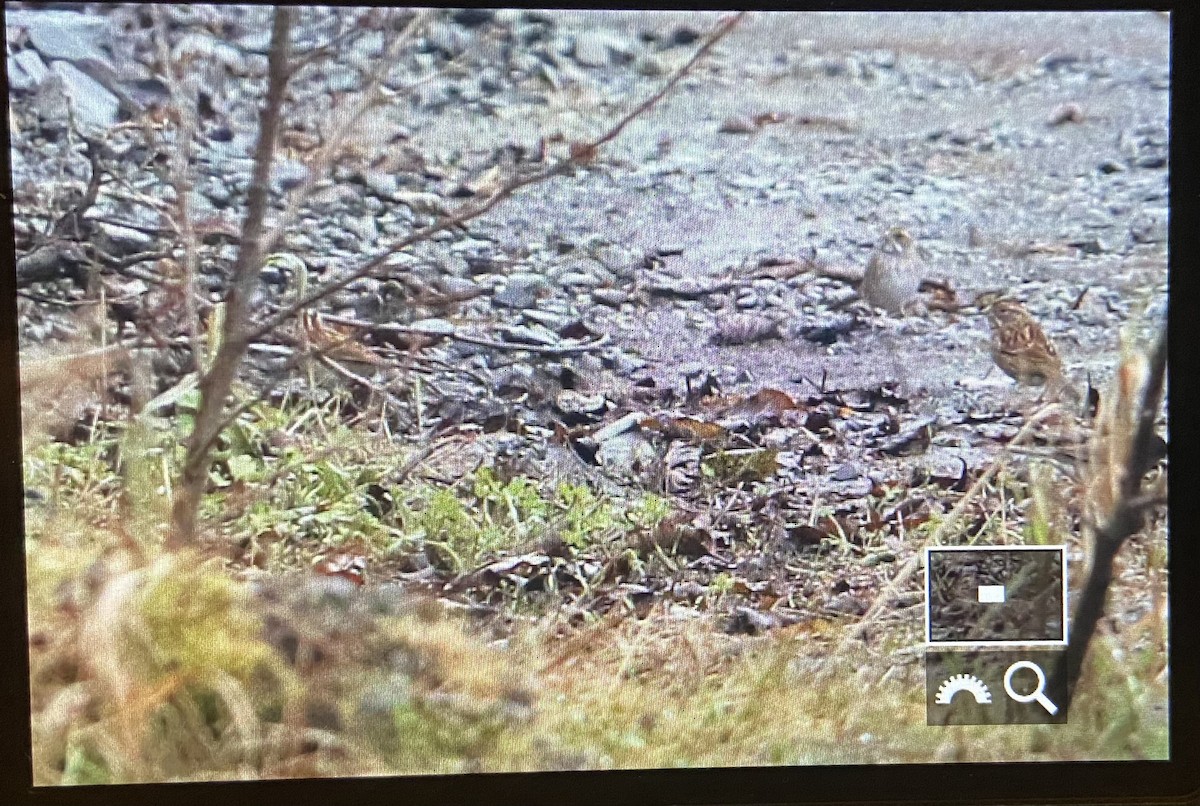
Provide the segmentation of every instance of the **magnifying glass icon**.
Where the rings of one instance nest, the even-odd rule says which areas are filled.
[[[1019,703],[1025,704],[1037,701],[1051,716],[1056,715],[1059,709],[1045,694],[1046,678],[1044,673],[1040,666],[1030,661],[1018,661],[1010,666],[1005,673],[1003,680],[1004,690],[1011,699]],[[1036,677],[1036,686],[1030,694],[1020,694],[1012,687],[1012,679],[1015,672],[1024,669],[1032,671]]]

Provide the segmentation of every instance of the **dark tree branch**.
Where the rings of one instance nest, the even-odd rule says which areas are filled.
[[[745,12],[723,19],[688,62],[657,91],[592,142],[571,145],[569,157],[533,174],[514,178],[486,199],[411,234],[371,257],[351,273],[319,289],[251,328],[249,302],[259,280],[258,271],[271,245],[276,243],[293,219],[304,191],[311,187],[311,181],[292,196],[278,225],[268,231],[265,224],[270,173],[291,66],[289,37],[294,11],[287,7],[275,7],[267,86],[239,250],[225,304],[225,314],[220,343],[211,368],[200,379],[201,404],[194,424],[172,510],[171,531],[166,545],[173,550],[193,544],[196,539],[196,518],[209,473],[209,455],[229,419],[225,409],[233,381],[250,344],[276,329],[296,314],[353,282],[382,268],[389,256],[432,238],[438,232],[459,226],[488,212],[520,190],[568,172],[593,160],[599,147],[615,139],[631,121],[653,108],[707,53],[743,19]],[[348,130],[345,119],[313,167],[319,170],[327,169]],[[352,120],[378,101],[378,84],[385,72],[375,71],[369,90],[350,116]],[[424,17],[418,14],[393,45],[397,49]]]
[[[1090,571],[1081,591],[1072,620],[1066,652],[1053,672],[1051,690],[1062,690],[1064,678],[1069,701],[1073,694],[1079,679],[1089,646],[1104,612],[1108,591],[1112,580],[1114,559],[1126,540],[1142,528],[1148,500],[1141,493],[1143,479],[1156,460],[1154,424],[1159,410],[1165,380],[1167,356],[1167,334],[1164,328],[1149,359],[1149,372],[1138,408],[1136,429],[1123,471],[1120,494],[1105,522],[1095,526]],[[1110,434],[1109,439],[1120,437]]]
[[[201,402],[187,446],[187,451],[173,506],[168,548],[177,549],[194,543],[196,538],[196,517],[208,478],[209,454],[219,435],[224,421],[224,408],[235,377],[252,336],[246,332],[250,301],[259,279],[258,271],[263,261],[262,243],[264,221],[268,203],[270,172],[275,151],[287,81],[290,35],[294,10],[288,7],[275,7],[268,70],[268,86],[260,118],[259,134],[247,202],[247,213],[242,225],[240,246],[225,304],[225,312],[221,342],[211,367],[200,381]]]

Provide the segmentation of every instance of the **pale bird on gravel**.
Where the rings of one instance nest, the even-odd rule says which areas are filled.
[[[860,289],[860,294],[867,303],[895,315],[919,313],[923,307],[919,295],[919,288],[925,265],[918,253],[911,235],[903,228],[893,227],[887,231],[870,256]]]

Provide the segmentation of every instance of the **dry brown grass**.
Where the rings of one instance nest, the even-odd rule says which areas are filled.
[[[64,431],[74,425],[87,408],[102,401],[105,382],[112,374],[130,366],[128,349],[118,345],[87,349],[73,344],[52,348],[26,348],[21,351],[20,372],[20,390],[22,402],[22,429],[27,443],[37,443],[51,438],[64,436]]]

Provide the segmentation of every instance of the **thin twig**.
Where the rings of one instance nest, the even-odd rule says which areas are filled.
[[[261,243],[264,220],[268,206],[270,172],[274,157],[287,81],[287,67],[294,8],[277,6],[274,10],[268,65],[268,82],[259,124],[259,132],[247,202],[247,212],[242,224],[240,245],[225,303],[225,315],[220,344],[210,368],[200,381],[201,401],[188,442],[184,464],[173,504],[168,548],[176,549],[194,543],[196,538],[196,518],[208,476],[210,451],[221,433],[225,403],[251,338],[246,332],[250,308],[264,254]]]
[[[293,79],[300,71],[323,58],[327,57],[339,50],[340,46],[349,40],[353,35],[362,31],[361,18],[352,19],[326,42],[315,46],[304,52],[298,52],[289,67],[289,79]],[[344,19],[340,14],[337,18],[340,26]],[[374,10],[368,9],[366,13],[371,14]]]
[[[714,46],[740,23],[747,13],[743,11],[726,18],[714,30],[686,64],[677,70],[661,89],[618,121],[616,125],[598,139],[588,143],[585,147],[593,152],[601,146],[616,138],[629,123],[653,107],[668,93],[711,51]]]
[[[196,100],[185,97],[183,81],[177,72],[170,53],[165,12],[161,4],[151,5],[154,27],[154,39],[161,68],[178,124],[175,141],[170,149],[170,172],[175,191],[177,216],[176,226],[184,249],[183,271],[185,324],[189,343],[190,369],[199,370],[201,366],[200,323],[195,297],[190,291],[194,289],[199,263],[199,245],[194,226],[190,204],[192,189],[191,157],[198,126]]]
[[[879,593],[863,617],[849,632],[841,646],[846,647],[852,641],[864,637],[870,626],[876,622],[882,613],[892,602],[902,586],[906,584],[922,566],[924,546],[939,546],[953,528],[957,527],[960,516],[969,504],[1005,464],[1013,450],[1033,434],[1035,427],[1043,421],[1061,411],[1060,404],[1052,403],[1035,412],[1012,440],[1007,444],[989,467],[972,485],[946,516],[926,542],[905,564]]]
[[[485,214],[521,190],[564,174],[591,161],[597,149],[616,138],[634,119],[650,110],[693,69],[698,62],[745,17],[746,12],[740,12],[719,23],[691,59],[674,73],[664,86],[624,116],[595,140],[573,147],[570,155],[539,171],[511,179],[484,201],[465,205],[457,212],[441,219],[388,246],[342,277],[333,280],[268,318],[248,334],[251,340],[260,339],[303,310],[344,288],[355,281],[369,276],[383,267],[389,257],[414,245],[428,241],[437,233],[460,226]]]
[[[592,351],[608,344],[610,340],[609,334],[605,333],[590,341],[578,344],[542,345],[498,341],[471,334],[454,331],[433,333],[422,329],[409,326],[382,323],[376,324],[349,317],[329,315],[324,317],[328,321],[375,332],[392,333],[406,336],[447,338],[478,346],[508,351],[525,351],[537,354],[550,355],[568,355]]]

